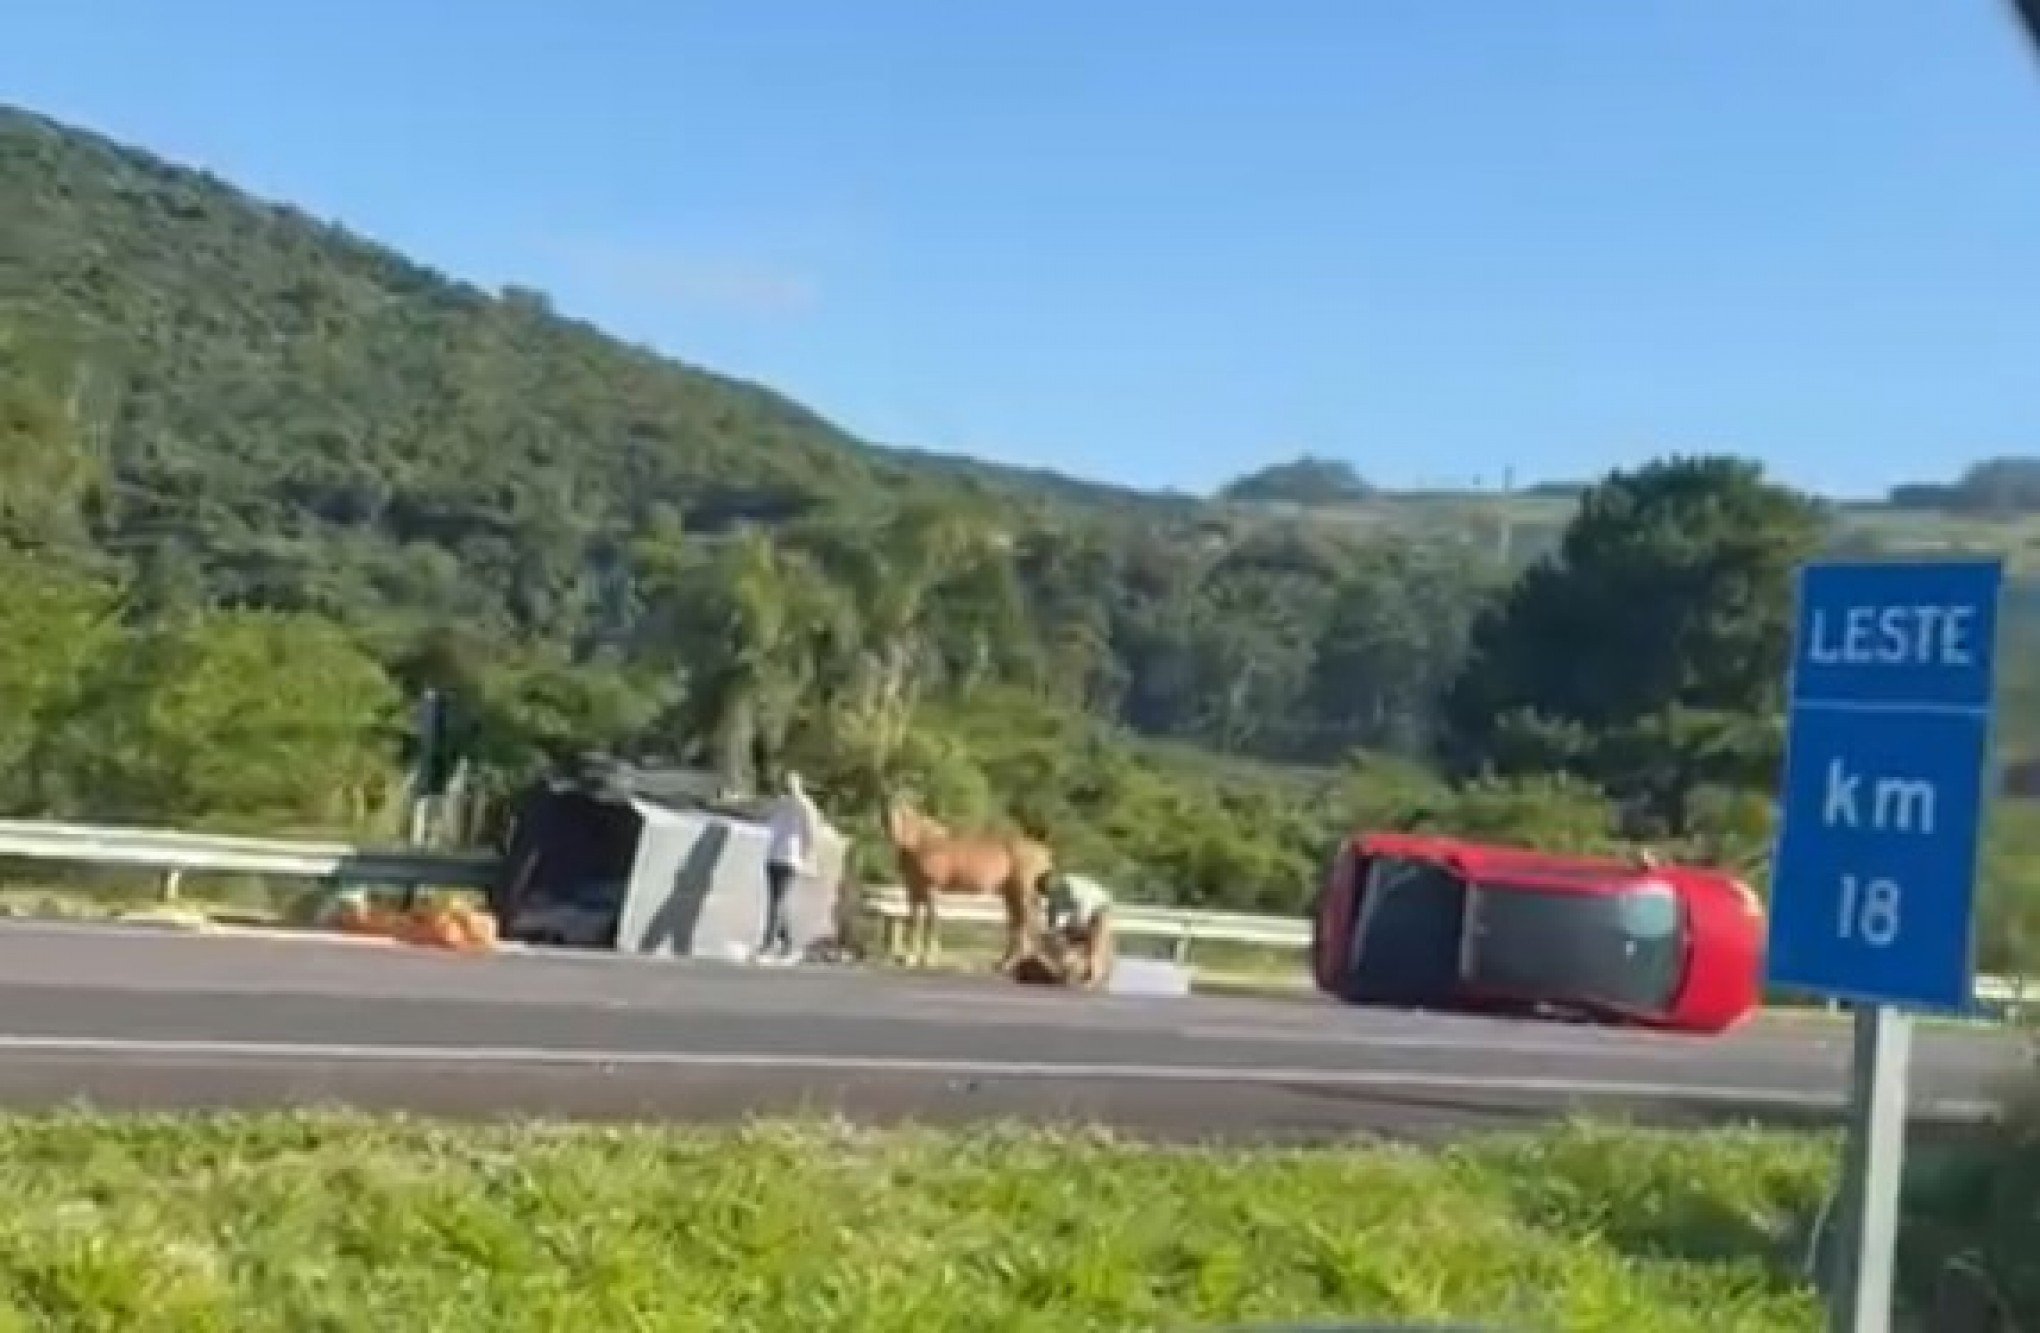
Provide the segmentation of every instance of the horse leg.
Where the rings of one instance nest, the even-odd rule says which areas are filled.
[[[1005,950],[997,967],[998,972],[1011,975],[1026,952],[1028,928],[1030,924],[1029,915],[1024,902],[1009,891],[1005,896],[1006,916],[1006,941]]]
[[[906,968],[914,958],[914,923],[920,920],[920,899],[911,892],[906,897],[906,917],[885,926],[885,959],[895,968]]]
[[[920,964],[922,951],[921,942],[924,935],[923,922],[932,905],[924,898],[917,898],[911,903],[902,942],[901,965],[911,968]]]
[[[1085,983],[1088,988],[1099,989],[1106,986],[1116,965],[1116,940],[1110,910],[1096,916],[1090,926],[1086,942]]]
[[[927,905],[920,949],[920,966],[926,968],[935,966],[939,960],[939,925],[935,901],[931,895]]]

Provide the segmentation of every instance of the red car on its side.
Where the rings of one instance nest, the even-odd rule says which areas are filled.
[[[1318,988],[1349,1002],[1480,1011],[1560,1011],[1610,1022],[1707,1033],[1723,1032],[1752,1014],[1761,1003],[1765,922],[1755,892],[1725,872],[1697,867],[1567,856],[1424,835],[1355,834],[1336,855],[1313,916],[1313,965]]]

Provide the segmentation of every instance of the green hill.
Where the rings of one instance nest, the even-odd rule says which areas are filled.
[[[480,291],[289,207],[256,200],[215,178],[21,111],[0,111],[0,329],[50,371],[41,387],[104,480],[91,505],[91,543],[160,601],[312,611],[364,629],[397,658],[412,638],[455,630],[576,662],[622,659],[657,666],[644,632],[663,545],[698,553],[745,529],[801,534],[817,552],[854,550],[874,528],[926,509],[1000,533],[1012,558],[1003,572],[998,674],[1048,680],[1107,720],[1262,754],[1325,751],[1295,707],[1316,615],[1346,566],[1352,541],[1212,510],[1201,502],[859,441],[781,395],[635,348],[552,312],[540,293]]]
[[[0,312],[73,356],[81,422],[104,450],[114,481],[103,529],[115,547],[142,560],[193,560],[220,596],[273,599],[324,586],[321,597],[491,619],[552,619],[614,542],[669,506],[691,527],[713,531],[744,519],[780,521],[827,507],[870,505],[921,485],[928,474],[863,448],[820,418],[771,391],[662,359],[550,313],[542,297],[514,291],[497,296],[448,279],[292,209],[258,202],[211,178],[13,110],[0,116]],[[450,582],[433,553],[455,557],[464,577]]]
[[[663,544],[698,553],[751,528],[797,535],[832,571],[878,527],[927,510],[997,533],[1008,558],[978,596],[1000,600],[996,634],[969,618],[952,588],[933,606],[952,672],[971,654],[1000,680],[1040,680],[1101,718],[1160,736],[1283,761],[1328,759],[1353,743],[1417,746],[1428,728],[1426,692],[1450,667],[1416,649],[1381,659],[1420,681],[1406,690],[1374,679],[1363,707],[1311,672],[1342,592],[1377,574],[1410,585],[1413,559],[1432,595],[1458,599],[1434,651],[1443,653],[1502,572],[1549,549],[1577,501],[1563,486],[1505,496],[1368,492],[1351,468],[1308,459],[1262,471],[1209,502],[858,440],[779,393],[659,356],[554,313],[538,292],[483,292],[287,206],[256,200],[217,179],[19,110],[0,111],[0,328],[21,367],[41,366],[40,391],[99,480],[88,509],[90,549],[126,570],[152,602],[306,609],[362,629],[394,660],[448,628],[571,663],[613,660],[655,667],[670,647],[645,638]],[[1837,509],[1832,533],[1838,549],[2005,549],[2024,567],[2040,547],[2024,519],[1877,506]]]

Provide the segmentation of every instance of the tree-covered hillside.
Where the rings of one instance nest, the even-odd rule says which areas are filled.
[[[1020,822],[1050,835],[1066,858],[1144,894],[1257,907],[1299,907],[1340,829],[1393,823],[1583,848],[1645,838],[1756,866],[1768,833],[1789,568],[1809,550],[1907,545],[1728,459],[1665,459],[1556,495],[1512,499],[1343,493],[1334,507],[1158,495],[861,442],[775,393],[680,364],[553,314],[538,292],[480,292],[322,222],[94,136],[0,108],[0,681],[0,812],[390,832],[402,799],[409,703],[428,685],[448,692],[470,787],[488,794],[591,748],[714,764],[743,784],[796,764],[861,829],[880,790],[910,786],[952,819]],[[1998,821],[1998,951],[2040,929],[2039,829]]]
[[[690,527],[718,530],[739,519],[779,520],[913,489],[918,474],[863,454],[824,421],[768,391],[676,365],[550,314],[542,296],[514,291],[493,298],[286,208],[257,203],[212,179],[12,111],[0,114],[0,310],[71,361],[66,389],[80,428],[111,469],[102,530],[112,545],[147,565],[194,566],[210,591],[230,599],[307,600],[332,609],[388,606],[506,626],[582,627],[596,612],[621,539],[669,508]]]
[[[1228,519],[1188,501],[860,444],[781,396],[663,359],[551,313],[538,293],[484,294],[287,208],[256,202],[218,181],[19,112],[0,112],[0,315],[60,378],[46,387],[106,480],[93,505],[93,535],[154,598],[311,611],[388,636],[458,629],[584,660],[613,652],[644,659],[640,631],[661,543],[705,547],[749,524],[850,547],[895,516],[930,505],[1004,543],[1013,623],[1000,627],[1002,670],[1024,658],[1072,699],[1145,731],[1285,758],[1324,757],[1351,739],[1349,722],[1300,712],[1315,633],[1364,542]],[[1471,566],[1450,576],[1477,585],[1492,572]]]

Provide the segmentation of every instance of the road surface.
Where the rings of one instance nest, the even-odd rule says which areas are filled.
[[[1832,1116],[1846,1084],[1847,1026],[1809,1018],[1766,1019],[1734,1035],[1706,1038],[1352,1008],[1325,1003],[1206,997],[1170,1000],[1093,997],[966,977],[884,975],[556,953],[464,957],[369,944],[201,935],[160,930],[14,923],[0,927],[0,1104],[171,1108],[339,1103],[444,1114],[709,1119],[760,1111],[837,1110],[864,1118],[945,1121],[993,1116],[1098,1121],[1164,1136],[1312,1137],[1356,1131],[1439,1137],[1588,1109],[1666,1122]],[[1981,1117],[2022,1051],[2005,1033],[1948,1028],[1921,1030],[1915,1058],[1915,1115],[1952,1123]]]

